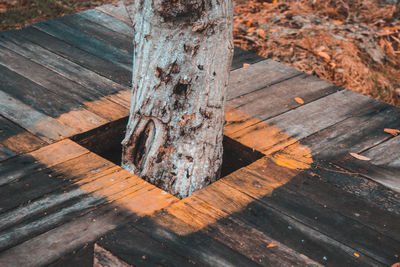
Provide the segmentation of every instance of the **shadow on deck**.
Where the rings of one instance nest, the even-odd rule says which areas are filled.
[[[102,153],[91,137],[95,133],[101,144],[113,146],[119,139],[110,140],[110,136],[120,136],[129,111],[129,91],[132,30],[121,6],[104,6],[96,10],[91,10],[40,24],[18,31],[0,33],[0,266],[73,265],[83,266],[132,265],[223,265],[246,266],[258,265],[277,266],[308,265],[359,266],[386,266],[400,261],[400,181],[399,138],[384,133],[383,128],[400,128],[399,109],[336,86],[281,64],[236,48],[228,93],[225,133],[230,147],[239,147],[234,157],[245,159],[243,164],[220,180],[187,198],[179,200],[86,149]],[[365,162],[351,157],[349,151],[371,158]],[[304,104],[293,101],[295,97],[303,98]]]

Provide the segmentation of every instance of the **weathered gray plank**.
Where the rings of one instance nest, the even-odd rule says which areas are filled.
[[[301,74],[301,72],[295,69],[286,66],[282,64],[275,61],[269,60],[264,60],[243,68],[238,69],[232,71],[230,77],[228,90],[227,95],[227,99],[230,100],[237,97],[242,96],[255,91],[269,86],[273,84],[281,82],[285,80]]]
[[[274,239],[296,251],[322,264],[342,265],[343,264],[363,265],[367,264],[374,265],[380,263],[369,255],[364,254],[357,258],[352,254],[358,251],[349,244],[338,241],[335,237],[312,224],[303,220],[299,220],[295,212],[288,212],[272,205],[266,205],[266,200],[272,191],[267,188],[276,186],[276,183],[264,182],[261,177],[253,177],[248,173],[241,172],[241,174],[232,174],[232,176],[226,176],[227,180],[221,179],[222,183],[215,183],[213,194],[206,191],[197,193],[197,197],[204,201],[213,207],[228,210],[232,207],[237,212],[230,212],[231,216],[243,221]],[[240,187],[236,183],[237,178],[245,180],[244,187]],[[247,189],[255,186],[251,193]],[[260,193],[264,190],[267,194]],[[268,169],[263,172],[267,173]]]
[[[43,22],[32,26],[36,28],[49,34],[70,44],[104,59],[114,62],[117,65],[123,68],[130,70],[132,65],[132,59],[131,55],[127,53],[122,50],[112,46],[104,42],[89,36],[73,28],[69,27],[62,23],[55,21],[49,22]]]
[[[371,159],[370,161],[362,161],[349,156],[338,162],[339,165],[351,171],[359,173],[361,175],[379,183],[399,193],[400,193],[400,162],[398,154],[400,146],[400,137],[395,137],[360,154]]]
[[[229,105],[236,107],[247,115],[252,119],[256,118],[260,120],[265,120],[276,116],[289,110],[300,106],[300,104],[293,99],[296,97],[300,97],[305,103],[309,103],[323,97],[343,89],[333,86],[333,85],[314,76],[302,74],[291,78],[289,78],[281,82],[257,90],[240,97],[238,97],[228,101]],[[275,71],[271,71],[270,75],[268,70],[265,70],[266,76],[273,75]],[[260,71],[259,76],[264,76],[264,71]],[[231,75],[235,75],[233,71]],[[252,82],[249,86],[253,86]],[[233,86],[235,89],[236,85]]]
[[[37,137],[11,121],[0,115],[0,161],[4,160],[15,155],[20,154],[34,150],[46,145],[46,142]]]
[[[105,267],[109,266],[122,267],[129,267],[132,266],[128,264],[122,260],[118,257],[114,256],[112,253],[107,250],[96,244],[94,246],[94,252],[93,267]]]
[[[111,210],[106,211],[102,209],[91,212],[80,218],[64,224],[45,233],[29,240],[18,246],[12,248],[0,253],[0,266],[41,266],[48,264],[73,251],[82,247],[86,244],[94,241],[108,231],[114,229],[120,225],[122,221],[122,216],[118,216],[118,212]]]
[[[0,89],[15,98],[30,106],[36,110],[54,118],[73,129],[77,131],[87,131],[107,122],[108,121],[85,109],[80,107],[80,103],[73,100],[73,99],[60,96],[14,72],[0,64],[0,80],[1,78]]]
[[[259,199],[268,206],[276,209],[283,213],[287,214],[306,225],[311,227],[328,236],[354,249],[356,253],[360,252],[369,257],[387,265],[392,264],[398,247],[400,246],[400,241],[392,239],[392,235],[385,235],[353,219],[344,216],[328,207],[322,205],[313,201],[301,194],[291,188],[290,189],[285,185],[273,190],[272,196],[265,196]],[[399,226],[393,229],[394,232],[399,232]],[[261,185],[263,181],[257,178],[255,178]],[[266,171],[257,173],[257,174],[264,173]],[[390,215],[385,217],[390,218]],[[391,218],[395,218],[393,215]]]
[[[268,120],[265,122],[277,127],[286,133],[297,139],[301,139],[313,133],[323,129],[337,122],[364,112],[370,110],[372,106],[379,104],[374,100],[360,94],[348,90],[344,90],[325,97],[306,105],[301,106],[298,108]]]
[[[259,122],[251,126],[230,134],[228,136],[241,143],[264,153],[272,153],[292,144],[308,136],[346,119],[352,116],[360,115],[370,111],[375,106],[379,105],[379,103],[365,96],[347,90],[343,90],[332,94],[279,115],[268,120]]]
[[[132,39],[134,33],[133,30],[132,26],[127,24],[116,18],[99,11],[95,9],[90,9],[92,10],[87,10],[76,14],[76,15],[99,24],[109,29],[127,36]]]
[[[112,195],[107,203],[111,203],[88,212],[84,215],[76,217],[71,221],[70,218],[64,218],[64,223],[58,226],[5,251],[0,254],[0,266],[41,266],[53,262],[59,258],[95,240],[109,231],[132,220],[136,219],[140,216],[148,215],[159,209],[167,206],[176,201],[176,198],[144,182],[144,187],[134,194],[125,191]],[[45,220],[56,219],[55,216],[48,216]],[[148,202],[153,200],[153,204]],[[73,209],[72,205],[69,209]]]
[[[49,143],[62,139],[62,138],[74,135],[78,133],[76,129],[73,129],[64,124],[63,124],[56,120],[14,98],[10,95],[0,90],[0,114],[9,119],[15,122],[36,135],[45,141]],[[30,116],[26,116],[27,113]]]
[[[373,105],[368,112],[350,117],[310,136],[302,140],[303,143],[312,149],[313,155],[319,159],[334,161],[347,156],[349,152],[360,153],[385,141],[391,138],[391,135],[384,132],[384,128],[400,128],[400,121],[397,119],[400,114],[400,110],[383,103],[379,105]]]
[[[400,110],[396,108],[383,103],[374,103],[368,105],[366,111],[355,115],[302,139],[302,143],[311,149],[312,156],[318,160],[333,162],[347,169],[351,172],[361,175],[390,188],[395,191],[399,192],[400,188],[400,162],[396,153],[399,147],[399,141],[383,130],[386,128],[400,128],[400,122],[398,118],[400,114]],[[350,156],[350,152],[362,154],[372,159],[370,161],[362,161]]]
[[[264,60],[266,59],[254,53],[244,50],[239,47],[235,46],[234,49],[234,56],[232,60],[231,70],[235,70],[241,68],[246,64],[253,64]]]
[[[266,266],[318,266],[319,264],[308,257],[286,246],[277,240],[272,238],[268,235],[256,229],[251,225],[232,216],[245,207],[241,201],[245,201],[248,204],[254,200],[239,194],[230,188],[228,194],[235,196],[226,199],[224,190],[218,191],[222,188],[218,186],[210,187],[194,196],[192,200],[188,199],[185,203],[187,207],[187,211],[183,213],[172,211],[175,216],[179,217],[187,213],[188,221],[192,217],[201,222],[202,218],[214,218],[214,220],[204,220],[209,223],[203,225],[206,226],[199,231],[205,234],[210,238],[215,239],[244,255],[261,265]],[[209,200],[210,198],[219,204],[214,206]]]
[[[32,27],[28,27],[18,31],[25,39],[37,44],[46,49],[81,66],[97,73],[115,82],[124,86],[130,86],[132,77],[131,70],[119,66],[110,61],[103,59],[69,44],[46,33]]]
[[[159,242],[153,239],[144,233],[139,231],[132,226],[125,226],[111,232],[99,240],[96,244],[97,248],[111,253],[114,257],[113,265],[121,261],[134,266],[154,266],[158,265],[167,266],[194,266],[198,265],[194,261],[187,258],[183,255],[179,255],[179,251],[177,252],[168,247],[168,245]],[[102,261],[101,257],[94,255],[101,266]]]
[[[91,192],[83,187],[81,188],[87,193],[80,198],[73,198],[67,203],[65,203],[54,210],[50,209],[46,209],[43,214],[36,216],[32,219],[22,222],[0,232],[0,251],[4,250],[21,243],[45,232],[57,226],[61,225],[78,216],[85,214],[95,208],[112,202],[128,194],[133,194],[145,187],[144,183],[139,184],[135,181],[140,180],[125,171],[125,175],[119,175],[121,179],[117,179],[115,173],[99,179],[113,182],[109,183],[101,183],[101,180],[96,186],[96,180],[86,187],[91,188],[92,185],[95,191]]]
[[[9,32],[0,34],[1,39],[0,44],[1,45],[16,53],[28,58],[37,63],[47,67],[59,74],[88,88],[91,88],[97,90],[105,95],[116,93],[120,90],[126,90],[127,88],[118,84],[87,69],[53,53],[44,48],[25,39],[20,34],[12,32]]]
[[[145,218],[135,223],[135,227],[141,231],[146,233],[159,242],[163,243],[180,254],[190,258],[196,263],[202,266],[260,266],[248,258],[220,242],[211,238],[204,233],[195,231],[192,225],[168,213],[164,212],[162,214],[158,213],[150,218]]]
[[[0,189],[2,194],[0,208],[0,230],[17,224],[18,222],[45,212],[46,210],[61,204],[74,198],[83,196],[99,187],[99,182],[102,181],[106,184],[108,178],[116,180],[122,175],[119,168],[113,168],[113,164],[91,153],[89,153],[56,165],[49,168],[42,166],[38,172],[28,173],[20,177],[14,182],[3,185]],[[93,188],[87,191],[81,190],[80,185],[84,188],[89,183],[94,181]],[[23,191],[25,194],[18,194]],[[107,183],[112,184],[113,181]]]
[[[49,145],[29,153],[15,157],[0,163],[0,186],[3,186],[9,183],[15,182],[15,181],[45,168],[48,168],[79,156],[89,152],[88,150],[69,140],[65,140]]]
[[[133,49],[132,40],[133,36],[129,37],[118,32],[116,32],[96,23],[95,23],[80,16],[74,14],[74,15],[65,16],[57,19],[57,21],[67,25],[72,28],[76,29],[88,35],[107,43],[128,53],[132,55],[133,53]]]
[[[125,107],[123,107],[107,99],[103,98],[103,94],[100,92],[91,88],[84,87],[54,72],[15,53],[3,47],[0,57],[0,64],[5,66],[8,68],[52,92],[66,100],[72,105],[68,106],[70,110],[78,110],[87,116],[97,123],[95,126],[126,116],[128,113]],[[104,119],[102,120],[94,120],[93,117],[89,117],[87,111],[89,111]],[[85,124],[76,120],[76,125],[81,131]],[[95,103],[96,101],[100,103],[97,106]]]
[[[130,25],[132,25],[132,21],[127,12],[125,7],[123,3],[123,1],[119,1],[117,4],[113,4],[103,5],[99,7],[95,8],[98,10],[104,13],[114,17]]]

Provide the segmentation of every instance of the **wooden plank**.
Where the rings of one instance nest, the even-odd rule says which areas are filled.
[[[306,145],[310,148],[315,159],[332,162],[338,164],[354,173],[358,173],[393,190],[399,192],[400,188],[399,173],[399,169],[400,163],[395,153],[398,148],[398,141],[389,134],[384,132],[384,128],[400,128],[400,121],[397,119],[400,114],[399,109],[383,103],[377,105],[370,105],[368,112],[354,116],[333,125],[302,140],[302,144]],[[349,152],[362,154],[372,159],[371,161],[365,162],[356,159],[350,156]]]
[[[57,21],[65,24],[72,28],[76,29],[88,35],[98,39],[109,44],[110,45],[123,50],[133,56],[133,45],[132,41],[133,35],[129,37],[118,32],[116,32],[96,23],[95,23],[80,16],[74,14],[74,15],[65,16],[57,19]]]
[[[348,90],[344,90],[335,93],[303,106],[266,121],[266,123],[277,126],[288,134],[298,139],[301,139],[315,132],[323,129],[333,124],[352,116],[360,115],[369,110],[380,103],[366,96]]]
[[[151,236],[151,237],[159,242],[163,243],[180,254],[190,258],[197,264],[204,266],[256,266],[257,264],[249,259],[221,243],[200,232],[192,231],[199,228],[193,228],[193,224],[189,225],[185,222],[166,212],[158,212],[150,218],[144,218],[135,223],[135,227],[141,231]]]
[[[10,120],[11,120],[21,126],[33,133],[40,138],[49,143],[59,140],[66,137],[74,135],[78,133],[76,129],[73,129],[48,116],[43,113],[38,111],[33,108],[14,98],[10,95],[0,90],[0,114]],[[26,116],[27,113],[30,116]]]
[[[273,84],[278,83],[295,76],[300,75],[301,72],[297,70],[272,60],[264,60],[247,67],[238,69],[231,72],[227,94],[227,100],[230,100],[236,98],[272,85]]]
[[[30,106],[36,110],[45,114],[49,116],[56,117],[60,116],[61,114],[66,113],[70,110],[68,106],[69,103],[60,97],[40,86],[21,76],[7,68],[1,65],[0,66],[0,78],[1,82],[0,87],[2,91]]]
[[[196,192],[193,196],[186,199],[179,204],[172,205],[167,211],[170,214],[190,225],[199,232],[206,234],[211,239],[215,239],[254,261],[264,266],[318,266],[318,263],[284,245],[252,227],[230,215],[241,210],[246,204],[250,203],[254,200],[231,189],[229,194],[234,197],[227,198],[219,196],[219,191],[214,189],[221,187],[220,182],[217,182],[203,190]],[[212,196],[219,206],[211,205],[201,200],[206,196]]]
[[[82,247],[86,244],[94,241],[107,232],[140,216],[149,215],[155,211],[169,205],[178,199],[157,189],[145,182],[144,187],[134,194],[127,192],[129,189],[116,194],[109,200],[109,204],[89,212],[44,233],[30,239],[1,253],[0,254],[0,266],[15,266],[15,264],[23,266],[44,265],[53,262],[64,255]],[[149,191],[157,195],[157,202],[150,207],[131,206],[129,210],[124,204],[133,202],[141,203],[146,197]],[[48,216],[47,220],[52,219]]]
[[[378,183],[364,177],[359,173],[349,171],[337,165],[330,162],[321,161],[317,161],[315,165],[319,168],[313,168],[313,172],[320,176],[323,180],[340,188],[360,198],[373,204],[382,209],[393,213],[400,214],[400,197],[398,193]]]
[[[329,208],[326,208],[290,190],[286,190],[286,186],[282,186],[274,191],[271,197],[263,197],[260,201],[267,204],[268,206],[273,207],[284,213],[288,214],[305,224],[314,228],[332,238],[354,249],[356,253],[360,252],[386,265],[390,265],[394,263],[396,253],[398,253],[399,241],[393,240],[391,236],[387,236],[375,231],[356,221],[343,216]],[[392,230],[396,231],[396,227]]]
[[[69,27],[62,23],[52,20],[54,21],[48,22],[43,22],[32,26],[55,37],[79,48],[104,59],[114,62],[117,65],[128,70],[130,70],[132,66],[132,59],[131,55],[120,49],[114,47],[104,42],[89,36],[73,28]]]
[[[123,1],[118,1],[118,3],[114,4],[109,4],[100,6],[96,8],[98,10],[104,13],[114,17],[128,24],[128,25],[132,25],[132,21],[127,12],[124,5]]]
[[[16,153],[18,152],[16,152],[1,144],[0,145],[0,162],[7,159],[12,157],[18,154]]]
[[[21,220],[27,216],[32,216],[37,208],[42,210],[60,203],[69,197],[76,197],[85,193],[81,191],[69,193],[69,192],[86,183],[90,182],[108,174],[119,176],[118,169],[112,168],[115,165],[91,153],[88,153],[48,168],[44,168],[37,172],[22,176],[12,183],[6,184],[0,187],[0,191],[2,194],[0,207],[1,213],[11,210],[8,214],[0,214],[1,229],[10,223],[13,224],[17,221]],[[14,210],[12,209],[24,205],[28,206]],[[19,192],[24,192],[24,194],[19,194]],[[44,200],[38,198],[44,197]]]
[[[371,107],[370,111],[363,114],[353,116],[307,137],[302,140],[303,143],[311,148],[314,156],[319,159],[324,160],[335,161],[348,155],[349,152],[360,153],[385,141],[392,137],[383,131],[384,128],[400,128],[400,122],[396,119],[400,114],[400,110],[386,104],[382,103],[379,105],[375,105]]]
[[[251,259],[261,265],[266,266],[320,266],[317,262],[275,240],[248,224],[231,217],[222,219],[215,223],[207,227],[207,232],[210,237],[214,238]]]
[[[54,188],[49,187],[45,188],[45,192],[36,194],[37,198],[30,199],[24,203],[20,203],[18,207],[14,204],[6,207],[5,211],[0,216],[1,225],[0,230],[5,230],[22,222],[27,221],[33,218],[35,219],[45,215],[50,210],[61,209],[76,202],[77,199],[85,197],[89,193],[96,191],[94,189],[87,191],[82,190],[88,187],[95,188],[94,186],[87,184],[92,182],[90,181],[99,180],[94,183],[96,185],[100,185],[100,182],[106,179],[110,180],[109,184],[122,178],[127,176],[122,172],[120,168],[115,167],[99,171],[91,175],[90,171],[82,177],[71,177],[68,182],[56,184]],[[37,187],[36,193],[41,187]],[[32,193],[33,190],[27,193]]]
[[[107,121],[115,120],[128,115],[127,109],[115,103],[103,98],[101,93],[91,88],[86,88],[64,77],[9,50],[4,48],[0,57],[0,64],[7,67],[13,71],[50,91],[67,100],[73,105],[71,108],[78,107],[86,117],[89,111],[103,118],[103,120],[97,118],[96,125],[105,123]],[[94,127],[90,124],[84,128],[80,128],[81,131]],[[85,122],[82,123],[76,122],[78,128],[85,124]],[[93,119],[93,116],[88,118]]]
[[[299,107],[301,105],[294,100],[295,97],[299,97],[303,99],[305,103],[309,103],[336,92],[342,90],[342,89],[333,85],[314,76],[302,74],[278,83],[268,86],[245,95],[228,101],[229,105],[233,106],[253,119],[256,118],[262,121],[271,118],[295,108]],[[260,76],[263,76],[263,74],[260,69]],[[252,84],[248,86],[258,87]],[[238,86],[237,84],[232,87]]]
[[[400,219],[399,214],[392,213],[394,209],[400,210],[400,198],[395,199],[394,196],[390,196],[378,187],[370,183],[364,186],[360,183],[354,186],[355,190],[359,191],[361,195],[357,197],[352,193],[339,189],[343,184],[339,185],[333,181],[335,174],[341,176],[335,179],[345,182],[346,177],[345,173],[333,169],[329,172],[325,165],[320,165],[321,162],[317,162],[312,169],[301,172],[276,165],[272,159],[265,158],[243,170],[245,173],[249,172],[254,176],[258,176],[263,177],[262,182],[265,186],[268,180],[269,184],[277,183],[282,185],[284,180],[288,181],[281,187],[301,195],[318,203],[325,208],[328,208],[371,228],[392,238],[400,241],[400,228],[396,222]],[[259,186],[251,189],[254,196],[262,197],[265,193],[265,188],[260,191],[262,183],[258,184],[258,178],[254,184]],[[229,183],[236,183],[239,187],[246,182],[236,175]],[[368,187],[371,192],[366,192],[363,187]],[[322,174],[320,169],[324,169]],[[244,173],[242,177],[247,177]],[[279,176],[280,181],[276,180]],[[384,208],[386,204],[386,211]]]
[[[79,103],[72,100],[61,97],[16,73],[1,65],[0,67],[1,90],[22,102],[30,106],[36,110],[54,118],[58,121],[78,132],[81,131],[86,131],[107,122],[106,120],[82,108],[79,109]]]
[[[299,107],[267,120],[255,124],[251,126],[235,132],[230,131],[229,137],[247,146],[266,154],[272,153],[282,149],[287,146],[291,145],[308,136],[346,119],[352,116],[358,116],[368,112],[380,103],[365,96],[347,90],[343,90],[332,94],[305,105]]]
[[[94,246],[94,253],[93,266],[96,267],[116,266],[119,267],[127,267],[131,266],[117,257],[113,255],[113,254],[101,247],[96,244]]]
[[[111,210],[106,211],[102,210],[95,210],[82,217],[60,226],[27,241],[18,246],[12,248],[0,253],[0,262],[1,266],[42,266],[55,261],[61,257],[78,249],[86,244],[95,240],[109,231],[119,226],[123,221],[122,216],[118,217],[118,212]]]
[[[264,60],[266,59],[262,57],[252,52],[251,52],[244,50],[239,47],[235,46],[234,49],[234,56],[232,61],[231,70],[235,70],[243,67],[244,64],[254,64],[260,61]]]
[[[110,61],[104,59],[96,56],[78,48],[32,27],[28,27],[18,31],[25,39],[42,47],[64,58],[81,66],[124,86],[130,87],[132,77],[131,70],[126,69],[119,66]]]
[[[100,267],[102,266],[103,258],[96,254],[102,251],[102,255],[110,253],[114,257],[113,261],[113,265],[121,261],[127,264],[138,266],[193,266],[198,264],[175,251],[168,247],[168,245],[159,242],[153,239],[149,236],[133,227],[124,226],[124,227],[114,230],[99,240],[96,244],[98,251],[95,250],[95,261],[97,261]]]
[[[65,140],[46,146],[34,151],[8,160],[0,163],[0,185],[4,185],[27,175],[29,175],[44,168],[53,166],[69,160],[89,152],[88,150],[69,140]]]
[[[332,201],[329,206],[314,202],[306,195],[301,193],[298,187],[291,185],[302,181],[308,185],[313,180],[318,181],[319,177],[309,176],[307,180],[303,179],[307,174],[293,170],[288,170],[275,164],[269,159],[262,159],[245,168],[242,173],[228,177],[221,181],[232,187],[246,193],[270,207],[280,211],[330,237],[370,257],[379,261],[384,264],[389,264],[394,260],[394,256],[398,247],[400,246],[399,241],[392,239],[395,237],[399,240],[400,227],[393,224],[389,223],[394,228],[386,228],[386,230],[391,229],[393,233],[386,235],[368,226],[358,218],[351,218],[342,215],[340,211],[348,209],[355,213],[354,209],[349,209],[349,207],[341,207]],[[383,213],[376,209],[370,206],[369,212],[376,215],[384,215],[381,222],[375,225],[385,228],[383,221],[389,221],[397,217],[389,213]],[[332,193],[325,190],[326,194],[334,194],[338,192],[333,191]],[[337,206],[334,211],[331,206]],[[365,204],[364,209],[369,207]],[[276,184],[283,184],[277,187]],[[379,222],[375,219],[374,223]],[[213,201],[216,201],[214,196]]]
[[[4,250],[28,240],[49,230],[55,227],[63,224],[76,217],[84,214],[97,207],[114,201],[126,195],[135,193],[146,186],[141,179],[126,172],[124,172],[118,175],[114,173],[103,177],[99,181],[97,185],[96,180],[88,184],[80,186],[80,189],[87,193],[82,197],[73,199],[63,205],[59,206],[55,209],[48,209],[38,216],[13,226],[4,230],[0,233],[0,251]],[[90,192],[96,190],[92,193]]]
[[[108,15],[95,9],[90,9],[92,10],[87,10],[76,14],[76,15],[101,25],[102,26],[119,33],[127,36],[130,38],[132,38],[134,34],[132,26],[125,23],[120,20],[115,18],[115,17]]]
[[[352,157],[350,155],[338,162],[339,165],[353,172],[359,173],[362,176],[366,177],[383,185],[400,194],[400,162],[398,156],[398,150],[400,146],[400,138],[395,137],[360,154],[372,159],[369,161],[362,161]]]
[[[93,266],[94,262],[93,254],[94,250],[94,245],[92,244],[86,244],[86,245],[79,249],[73,251],[66,255],[61,256],[60,258],[45,266],[49,267],[53,267],[82,266]]]
[[[35,150],[47,144],[47,143],[24,129],[21,127],[2,116],[0,116],[0,145],[1,143],[0,152],[0,160],[4,160],[12,156],[23,153]],[[8,152],[10,154],[7,156]]]
[[[378,262],[367,255],[361,254],[359,258],[355,257],[353,253],[358,252],[346,244],[337,241],[334,237],[328,236],[317,229],[299,220],[291,214],[281,211],[277,208],[266,205],[263,198],[259,200],[242,200],[247,198],[230,184],[219,183],[215,183],[214,194],[204,190],[203,194],[198,194],[199,198],[214,207],[221,209],[226,209],[226,203],[236,203],[236,205],[243,206],[239,209],[235,208],[236,212],[230,214],[234,217],[245,222],[274,239],[284,244],[299,253],[301,253],[322,264],[328,264],[339,265],[344,264],[363,265],[367,264],[372,265],[379,264]],[[258,190],[265,186],[274,188],[271,183],[268,185],[262,184],[248,175],[248,178],[241,178],[246,180],[247,187],[257,187]],[[246,187],[240,189],[247,192]],[[267,188],[267,192],[271,190]]]
[[[53,71],[67,78],[80,84],[85,87],[94,89],[100,92],[104,95],[114,94],[121,90],[126,90],[127,88],[111,81],[106,78],[99,75],[74,63],[47,50],[24,39],[20,34],[8,32],[7,34],[1,34],[1,45],[37,63],[49,68]]]

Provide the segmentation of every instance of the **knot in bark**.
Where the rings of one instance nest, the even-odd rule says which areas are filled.
[[[163,18],[165,22],[180,23],[192,23],[197,21],[201,19],[211,7],[211,0],[154,0],[154,10]]]

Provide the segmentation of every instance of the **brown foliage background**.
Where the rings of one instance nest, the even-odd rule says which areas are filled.
[[[396,6],[396,1],[362,0],[322,0],[250,1],[236,0],[234,23],[235,44],[245,49],[253,51],[261,55],[295,67],[307,73],[316,75],[325,80],[330,81],[338,85],[399,106],[400,86],[400,1]]]

